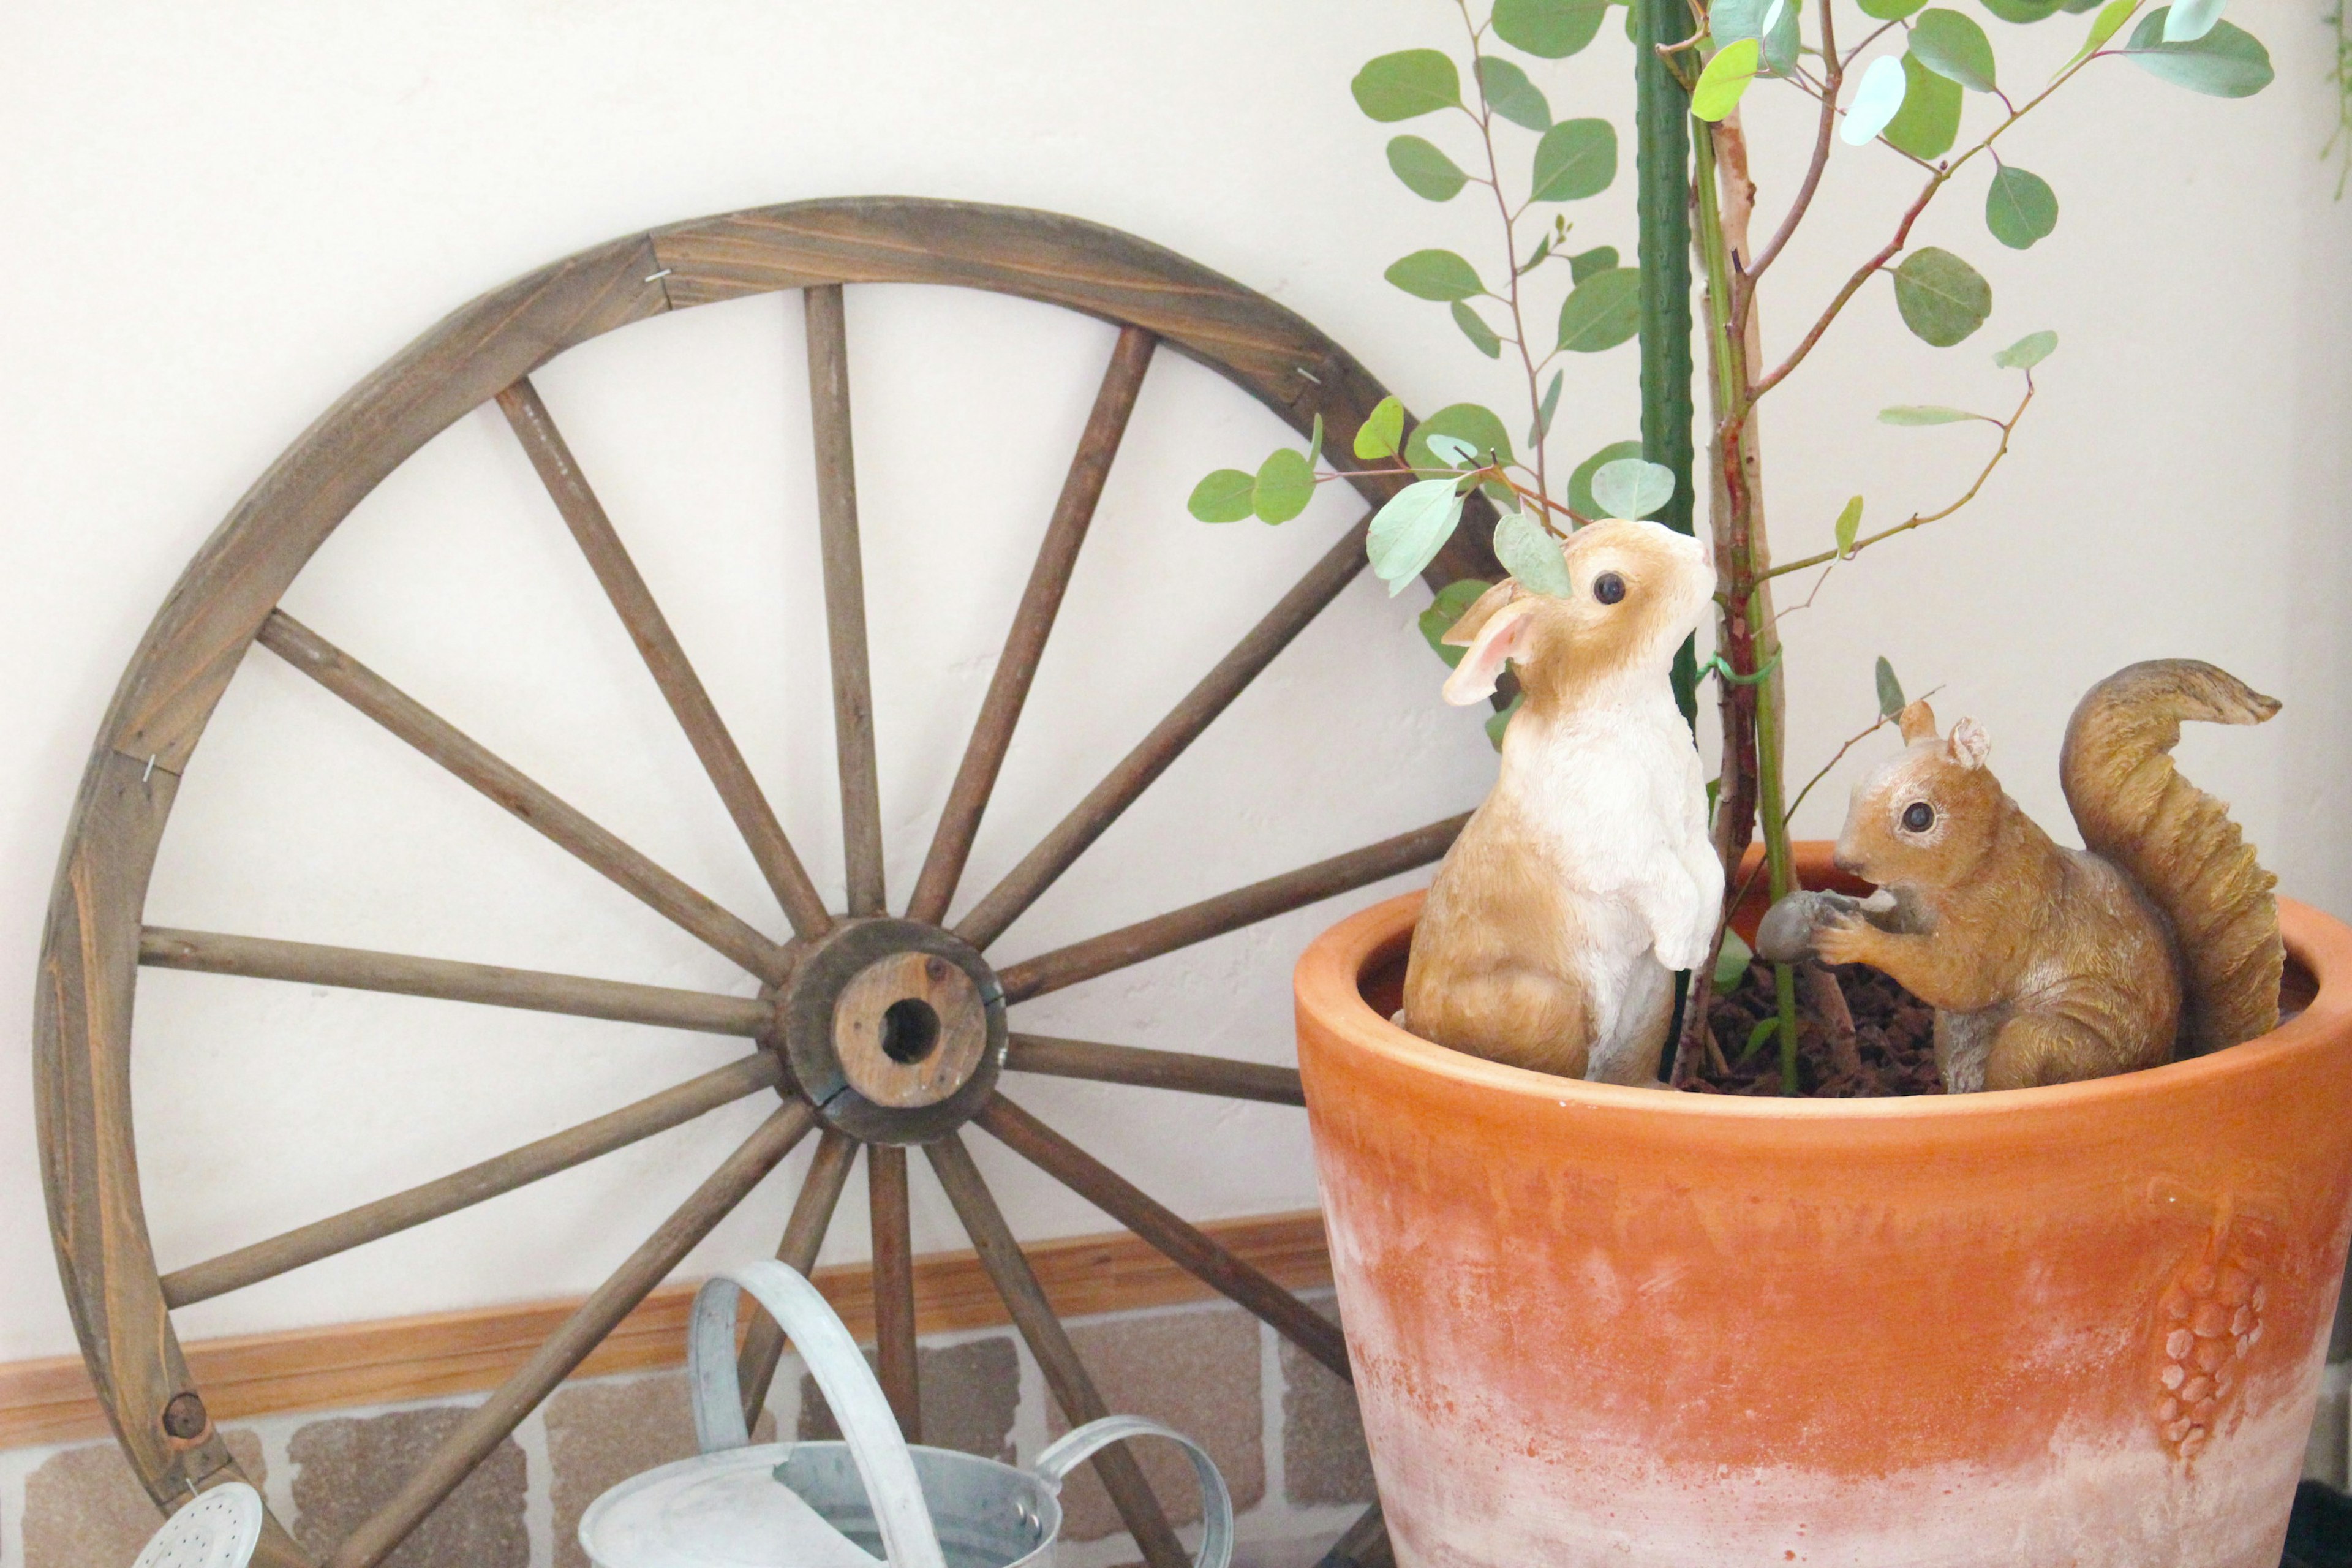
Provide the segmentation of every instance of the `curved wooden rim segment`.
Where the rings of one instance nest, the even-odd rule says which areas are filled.
[[[182,1448],[161,1432],[163,1405],[192,1385],[165,1304],[139,1191],[131,1100],[131,1029],[147,886],[177,784],[216,702],[290,583],[346,515],[403,462],[464,415],[505,395],[510,415],[536,405],[523,378],[569,347],[673,309],[789,288],[837,312],[839,285],[853,282],[946,283],[1013,295],[1090,314],[1126,328],[1111,395],[1129,399],[1155,342],[1213,368],[1303,433],[1318,416],[1340,447],[1385,393],[1352,357],[1287,309],[1161,247],[1098,225],[1024,209],[904,197],[801,202],[677,225],[603,244],[493,289],[451,314],[356,385],[294,441],[202,546],[157,615],[111,699],[75,804],[49,907],[37,999],[35,1088],[45,1184],[62,1280],[85,1359],[135,1471],[159,1504],[236,1473],[218,1436]],[[737,1030],[757,1022],[742,1005],[652,988],[201,933],[154,933],[147,962],[255,973],[325,965],[344,984],[615,1017],[667,1013],[673,1025]],[[551,430],[518,423],[551,489],[650,661],[795,926],[818,926],[804,877],[604,518]],[[772,981],[782,951],[647,863],[639,867],[597,839],[584,858]],[[1467,530],[1426,574],[1435,584],[1500,570]],[[984,912],[998,930],[1066,864],[1064,844]],[[838,1188],[835,1159],[787,1250],[811,1250]],[[1072,551],[1100,475],[1076,469],[1059,524]],[[1041,1061],[1040,1068],[1150,1082],[1131,1061]],[[272,1521],[257,1563],[281,1568],[310,1562]],[[1334,553],[1293,595],[1329,595],[1354,572]],[[1124,407],[1091,429],[1080,462],[1108,462]],[[858,904],[880,901],[878,855],[861,833]],[[943,904],[965,845],[950,840],[923,897]],[[397,1537],[382,1520],[338,1560],[370,1561]],[[394,1510],[414,1517],[453,1472],[442,1462]],[[1003,742],[992,733],[972,768],[973,816]],[[1370,475],[1354,483],[1376,505],[1398,481]],[[528,1384],[558,1375],[574,1333]],[[1146,1521],[1147,1545],[1156,1559],[1173,1542]],[[630,1268],[625,1289],[642,1295],[650,1260]],[[1067,565],[1040,566],[1048,597]],[[1360,524],[1338,547],[1360,559]],[[1007,731],[1018,700],[999,701]]]

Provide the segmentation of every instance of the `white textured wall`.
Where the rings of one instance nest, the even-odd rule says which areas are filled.
[[[0,73],[0,204],[17,264],[1,308],[1,668],[16,747],[0,759],[0,1015],[28,1021],[40,918],[67,808],[105,699],[162,595],[232,500],[320,408],[449,307],[558,255],[654,223],[793,197],[897,192],[1019,203],[1086,216],[1169,244],[1299,309],[1419,406],[1509,390],[1443,318],[1380,281],[1385,262],[1424,243],[1486,244],[1470,209],[1431,209],[1396,186],[1344,83],[1370,53],[1449,35],[1442,4],[886,5],[524,0],[374,5],[20,7]],[[2021,257],[1983,236],[1976,174],[1922,228],[1991,277],[1998,311],[1978,341],[1941,353],[1909,340],[1879,284],[1766,415],[1783,552],[1819,549],[1844,495],[1866,491],[1875,521],[1942,500],[1969,471],[1978,436],[1870,424],[1881,404],[2000,397],[1990,351],[2042,325],[2064,335],[2017,453],[1976,511],[1850,566],[1791,626],[1792,764],[1806,773],[1870,716],[1873,655],[1988,721],[2010,787],[2047,820],[2063,716],[2084,684],[2130,658],[2210,656],[2287,700],[2267,731],[2191,740],[2191,768],[2233,796],[2294,893],[2352,911],[2352,857],[2330,811],[2348,757],[2335,603],[2344,584],[2352,219],[2315,155],[2332,113],[2315,0],[2245,0],[2282,72],[2262,99],[2224,105],[2109,65],[2006,145],[2060,191],[2058,233]],[[727,1059],[730,1044],[620,1026],[154,973],[140,994],[141,1154],[160,1255],[170,1268],[484,1156]],[[154,921],[719,988],[729,967],[260,653],[225,701],[184,786],[149,907]],[[295,586],[289,607],[719,899],[775,927],[761,880],[495,413],[466,418],[370,499]],[[567,355],[540,383],[820,880],[839,879],[797,311],[774,296],[643,323]],[[850,328],[893,892],[904,897],[1111,339],[1098,323],[991,297],[875,288],[852,294]],[[1403,601],[1360,582],[1005,941],[1013,958],[1425,821],[1474,802],[1492,768],[1474,716],[1444,710]],[[1223,382],[1170,355],[1155,366],[973,865],[968,898],[1014,859],[1346,524],[1336,498],[1282,530],[1194,525],[1181,502],[1200,471],[1262,456],[1279,426]],[[694,1184],[757,1113],[745,1105],[538,1188],[183,1316],[197,1336],[585,1289]],[[1187,1212],[1205,1217],[1306,1205],[1313,1194],[1297,1113],[1054,1082],[1022,1085],[1026,1101]],[[1334,911],[1317,910],[1022,1010],[1029,1028],[1286,1060],[1289,957]],[[70,1349],[45,1237],[23,1047],[0,1081],[1,1359]],[[1881,152],[1843,160],[1765,307],[1777,342],[1886,229],[1910,183]],[[1634,431],[1632,349],[1580,364],[1557,426],[1564,461]],[[1628,47],[1613,30],[1584,58],[1538,73],[1558,110],[1625,114]],[[1105,1224],[976,1139],[1022,1229],[1042,1237]],[[1769,217],[1805,127],[1799,103],[1764,102],[1753,116]],[[703,1254],[770,1248],[790,1195],[775,1181]],[[1630,178],[1580,216],[1580,240],[1632,248]],[[918,1246],[961,1244],[927,1175],[917,1182]],[[864,1206],[852,1189],[827,1258],[864,1254]],[[2054,59],[2080,27],[2064,17],[2026,41]],[[1832,829],[1843,788],[1833,779],[1803,826]]]

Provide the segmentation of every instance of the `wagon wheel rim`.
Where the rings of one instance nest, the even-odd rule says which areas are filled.
[[[1078,1425],[1107,1411],[961,1136],[976,1124],[1347,1380],[1346,1348],[1329,1321],[1009,1099],[997,1074],[1046,1074],[1303,1106],[1296,1069],[1029,1034],[1010,1026],[1008,1007],[1434,861],[1462,826],[1460,816],[996,970],[984,952],[1362,568],[1366,515],[960,921],[945,920],[1139,388],[1160,345],[1208,364],[1305,433],[1316,418],[1345,443],[1385,393],[1347,353],[1274,301],[1155,246],[1097,225],[1015,208],[900,198],[793,203],[632,235],[541,268],[458,310],[347,395],[273,465],[202,549],[163,605],[112,700],[76,802],[45,932],[35,1037],[39,1145],[59,1270],[91,1379],[136,1474],[162,1508],[239,1475],[188,1373],[169,1313],[483,1202],[759,1092],[778,1094],[776,1110],[331,1556],[331,1568],[365,1568],[384,1559],[795,1146],[821,1133],[777,1253],[807,1273],[863,1145],[872,1202],[877,1363],[886,1393],[910,1437],[919,1437],[908,1148],[920,1147],[1066,1420]],[[756,1048],[732,1063],[488,1161],[162,1276],[157,1271],[137,1179],[130,1089],[132,1001],[141,964],[413,994],[741,1036]],[[258,642],[762,982],[761,999],[144,924],[144,895],[181,773],[248,645]],[[457,417],[494,400],[507,417],[696,752],[791,928],[781,941],[705,897],[276,605],[313,552],[373,487]],[[828,910],[529,377],[555,354],[625,324],[692,305],[793,288],[804,295],[847,889],[846,909]],[[876,281],[953,283],[1061,305],[1118,324],[1119,336],[905,912],[888,913],[864,619],[844,285]],[[1115,1445],[1093,1463],[1152,1568],[1187,1561],[1133,1458]],[[747,1412],[762,1404],[783,1346],[764,1321],[747,1336],[739,1370]],[[1426,574],[1437,583],[1497,570],[1468,530]],[[257,1563],[308,1568],[312,1560],[272,1517]],[[1369,474],[1351,482],[1376,505],[1399,481]]]

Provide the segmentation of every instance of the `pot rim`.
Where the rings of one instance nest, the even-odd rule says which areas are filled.
[[[1845,1100],[1695,1094],[1586,1082],[1470,1057],[1412,1036],[1376,1013],[1361,995],[1359,981],[1375,954],[1408,935],[1426,895],[1425,889],[1384,900],[1325,931],[1302,954],[1293,976],[1298,1011],[1323,1023],[1332,1036],[1397,1066],[1454,1079],[1465,1088],[1596,1110],[1736,1121],[1883,1123],[1891,1120],[1953,1121],[2056,1110],[2083,1110],[2135,1100],[2210,1091],[2225,1094],[2231,1083],[2319,1052],[2343,1048],[2352,1014],[2352,928],[2297,900],[2278,899],[2282,931],[2289,958],[2314,976],[2315,994],[2303,1011],[2263,1037],[2202,1057],[2077,1083],[1958,1095],[1916,1095]]]

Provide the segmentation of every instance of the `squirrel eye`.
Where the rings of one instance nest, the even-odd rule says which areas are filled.
[[[1936,815],[1934,808],[1927,802],[1913,802],[1904,809],[1901,819],[1902,826],[1908,831],[1915,833],[1924,833],[1934,825]]]
[[[1601,604],[1612,605],[1621,602],[1625,595],[1625,585],[1622,576],[1614,573],[1604,573],[1596,578],[1593,584],[1593,595]]]

